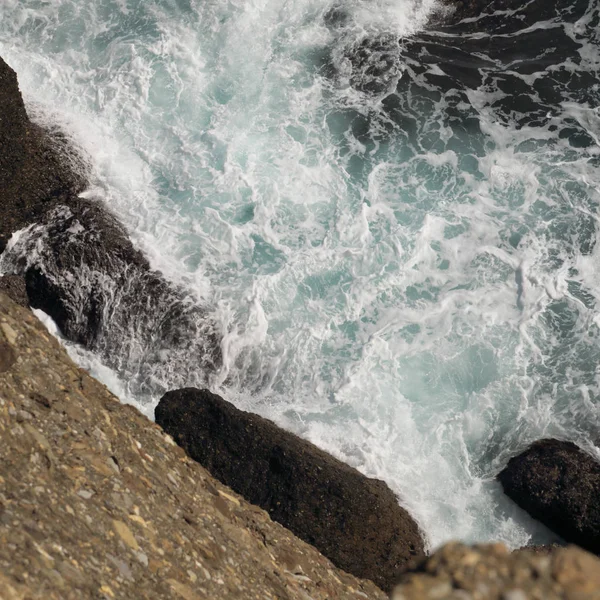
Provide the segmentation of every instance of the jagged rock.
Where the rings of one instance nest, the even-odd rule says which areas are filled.
[[[85,163],[77,158],[64,142],[64,137],[57,133],[53,136],[29,120],[18,86],[16,74],[0,56],[0,149],[0,188],[2,192],[2,202],[0,206],[0,254],[3,250],[12,233],[40,219],[48,209],[75,196],[85,188]]]
[[[545,439],[536,442],[521,454],[511,459],[498,477],[506,494],[534,518],[539,520],[566,540],[596,553],[600,553],[600,463],[572,443],[553,439]]]
[[[403,575],[398,586],[392,595],[392,600],[588,600],[598,600],[600,596],[600,559],[576,547],[552,548],[543,555],[526,549],[510,553],[503,544],[493,544],[470,547],[461,544],[453,543],[445,546]]]
[[[361,581],[334,567],[324,556],[209,475],[204,468],[192,460],[157,426],[131,406],[121,404],[106,388],[72,363],[65,351],[33,315],[0,293],[0,522],[0,598],[8,600],[175,600],[253,599],[292,600],[384,600],[385,595],[370,582]],[[11,361],[4,360],[10,351]]]
[[[156,421],[196,460],[208,469],[213,475],[252,502],[267,510],[271,517],[314,546],[341,568],[359,577],[371,579],[385,590],[390,590],[399,573],[409,560],[423,553],[423,542],[417,525],[383,481],[368,478],[310,443],[278,427],[269,420],[239,410],[218,396],[206,390],[188,388],[169,392],[161,399],[155,411]]]
[[[169,283],[157,272],[153,271],[143,254],[135,249],[119,222],[97,203],[75,197],[67,206],[61,205],[49,212],[46,217],[6,250],[2,262],[9,270],[24,274],[30,304],[51,316],[64,336],[99,354],[109,364],[125,374],[133,372],[140,383],[151,381],[156,386],[166,378],[161,369],[168,369],[164,357],[199,371],[211,369],[220,361],[219,338],[213,323],[207,318],[206,310]],[[182,368],[178,376],[185,380],[189,374]]]
[[[29,303],[25,281],[22,276],[10,275],[6,275],[4,276],[0,275],[0,292],[2,292],[9,296],[12,300],[21,306],[28,307]]]
[[[170,369],[163,361],[168,352],[170,362],[181,360],[197,373],[212,370],[220,361],[219,332],[197,300],[171,284],[160,273],[153,271],[144,255],[132,245],[125,229],[102,203],[78,197],[86,184],[85,160],[79,159],[59,131],[50,134],[31,122],[27,116],[14,71],[0,58],[0,176],[0,185],[3,195],[0,211],[0,261],[3,272],[24,278],[30,305],[43,311],[52,317],[65,337],[97,353],[109,365],[131,379],[136,391],[142,393],[165,392],[161,385]],[[29,225],[29,229],[8,244],[11,233]],[[189,379],[189,374],[183,367],[178,374],[183,382]]]

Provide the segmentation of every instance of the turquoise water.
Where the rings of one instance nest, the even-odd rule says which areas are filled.
[[[331,24],[332,3],[324,0],[229,2],[109,0],[95,2],[4,0],[0,10],[0,53],[17,72],[30,112],[41,122],[62,127],[91,160],[93,178],[85,195],[110,205],[158,269],[209,306],[222,331],[223,368],[209,375],[194,369],[194,356],[184,365],[162,356],[150,382],[128,377],[126,357],[118,364],[70,346],[70,352],[121,395],[150,415],[163,390],[182,385],[207,385],[244,409],[256,411],[299,433],[367,474],[385,479],[417,518],[432,546],[453,538],[474,541],[501,539],[514,546],[549,539],[549,534],[504,498],[494,477],[510,455],[543,435],[575,440],[594,452],[600,424],[598,396],[600,265],[597,254],[600,113],[597,75],[600,55],[594,34],[599,10],[593,2],[578,22],[559,26],[581,47],[574,54],[517,77],[534,109],[522,98],[512,111],[502,107],[509,95],[496,73],[514,73],[514,66],[499,65],[484,84],[461,91],[433,83],[441,68],[434,63],[419,71],[404,42],[392,49],[384,86],[372,92],[361,87],[351,54],[362,41],[384,35],[405,39],[423,28],[435,3],[394,0],[344,3],[344,23]],[[561,99],[537,122],[519,120],[537,109],[536,82],[548,79],[560,89]],[[558,82],[576,80],[583,72],[593,81],[565,88]]]

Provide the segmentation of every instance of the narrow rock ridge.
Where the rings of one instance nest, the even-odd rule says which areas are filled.
[[[424,554],[424,546],[419,527],[407,511],[398,504],[398,500],[384,481],[369,478],[306,441],[259,416],[242,411],[209,391],[188,388],[169,392],[161,399],[155,411],[156,420],[190,456],[208,469],[214,476],[253,503],[268,511],[271,517],[314,546],[339,567],[356,576],[370,579],[386,591],[390,590],[409,561]]]
[[[3,600],[160,599],[200,599],[357,600],[383,600],[386,596],[369,581],[361,581],[334,567],[323,555],[272,520],[266,513],[211,477],[203,467],[186,456],[173,440],[134,408],[120,403],[106,388],[72,363],[65,351],[32,314],[0,293],[0,534],[0,596]]]

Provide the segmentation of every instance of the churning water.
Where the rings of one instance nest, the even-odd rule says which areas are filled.
[[[423,30],[436,7],[433,0],[103,0],[2,0],[0,7],[0,54],[18,73],[28,108],[38,121],[61,125],[91,159],[93,172],[87,196],[109,204],[160,271],[209,304],[222,329],[223,369],[209,375],[170,361],[169,355],[161,357],[152,381],[139,382],[123,360],[112,370],[78,348],[69,349],[124,398],[150,415],[163,390],[185,384],[207,386],[244,408],[274,419],[366,473],[386,480],[421,524],[432,546],[454,537],[468,541],[503,540],[514,546],[551,535],[505,499],[493,477],[511,455],[542,435],[571,439],[594,451],[600,426],[600,258],[597,240],[600,170],[599,3],[575,2],[558,13],[550,1],[533,21],[506,10],[453,27]]]

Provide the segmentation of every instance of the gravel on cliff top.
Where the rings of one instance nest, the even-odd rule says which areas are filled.
[[[262,510],[250,504],[211,477],[206,470],[186,456],[160,428],[130,406],[122,405],[106,388],[72,363],[64,350],[33,315],[0,293],[0,564],[0,597],[4,600],[137,599],[315,599],[382,599],[386,597],[372,582],[359,580],[336,568],[316,550],[276,523]]]
[[[563,547],[550,547],[546,553],[525,549],[511,553],[503,544],[497,543],[471,547],[451,542],[412,568],[410,572],[402,576],[401,582],[392,595],[392,600],[600,600],[600,559],[575,546]]]

